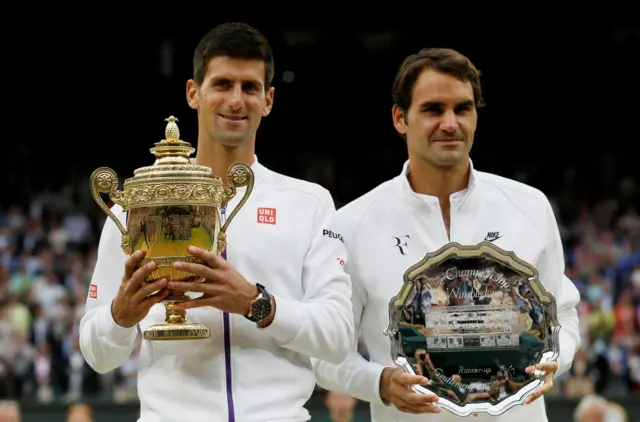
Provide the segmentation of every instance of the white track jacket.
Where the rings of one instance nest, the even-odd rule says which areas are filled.
[[[361,357],[354,348],[349,359],[338,365],[326,361],[312,360],[319,385],[326,389],[343,391],[357,398],[371,403],[372,422],[434,421],[445,422],[465,420],[476,422],[547,421],[543,397],[529,405],[516,406],[501,416],[480,415],[461,418],[443,409],[440,414],[414,415],[400,412],[394,407],[384,405],[379,396],[380,375],[384,367],[395,366],[392,358],[389,338],[383,334],[389,323],[389,302],[402,288],[404,271],[424,258],[424,254],[437,250],[451,241],[463,244],[476,244],[489,239],[502,249],[515,252],[519,257],[537,267],[542,284],[556,299],[560,328],[559,375],[569,369],[579,344],[578,320],[576,306],[579,301],[579,293],[571,281],[564,276],[564,257],[557,224],[549,202],[540,191],[518,182],[472,169],[467,189],[450,196],[450,240],[447,234],[437,198],[415,193],[410,187],[407,177],[408,162],[404,164],[402,173],[337,211],[335,227],[340,231],[347,246],[348,258],[345,267],[352,280],[353,290],[352,302],[357,332],[361,331],[371,362]]]
[[[352,283],[342,267],[346,251],[342,241],[330,234],[336,231],[328,225],[335,213],[333,201],[328,191],[318,185],[277,174],[258,163],[257,158],[252,167],[255,177],[254,190],[248,201],[231,222],[228,231],[227,258],[248,281],[262,283],[276,299],[276,314],[271,326],[261,329],[240,315],[229,315],[209,306],[186,311],[189,321],[205,324],[211,331],[210,339],[182,341],[142,341],[138,367],[138,390],[141,406],[140,422],[293,422],[309,420],[310,416],[304,406],[316,386],[310,357],[321,358],[338,364],[348,356],[354,332],[350,299]],[[120,367],[131,354],[138,331],[165,320],[164,305],[156,304],[138,327],[126,328],[118,326],[111,316],[110,305],[119,288],[127,256],[120,250],[121,234],[113,222],[107,218],[100,241],[97,261],[86,306],[86,313],[80,324],[80,346],[87,363],[100,374]],[[238,203],[245,191],[242,187],[227,207],[227,216]],[[117,205],[113,211],[126,227],[126,215]]]

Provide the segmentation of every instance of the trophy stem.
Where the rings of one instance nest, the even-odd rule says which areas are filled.
[[[182,303],[188,299],[185,292],[177,291],[171,291],[167,297],[165,298],[164,303],[166,313],[165,322],[168,324],[184,324],[187,322],[186,317],[186,310],[182,309],[176,309],[174,305],[178,303]]]
[[[189,299],[185,292],[177,291],[171,291],[169,295],[163,301],[165,308],[165,322],[161,324],[155,324],[146,329],[143,334],[145,340],[186,340],[205,339],[210,337],[210,330],[203,324],[188,322],[186,316],[186,310],[175,309],[175,304],[184,302]]]

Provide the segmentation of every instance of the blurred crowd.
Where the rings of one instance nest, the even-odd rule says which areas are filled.
[[[136,398],[136,348],[128,363],[113,373],[99,376],[86,365],[78,347],[78,330],[96,257],[98,240],[105,216],[83,190],[66,187],[61,190],[30,193],[23,202],[5,204],[0,209],[0,398],[30,398],[45,402],[56,399],[76,401],[83,397],[102,395],[123,401]],[[579,307],[581,325],[582,347],[571,370],[555,386],[553,394],[576,397],[592,394],[623,395],[640,390],[640,217],[629,194],[585,202],[576,197],[573,189],[560,189],[552,198],[565,248],[567,276],[576,284],[583,297]]]
[[[565,248],[566,274],[575,284],[581,294],[581,301],[578,309],[582,346],[575,358],[571,371],[565,375],[555,393],[571,397],[581,397],[587,394],[598,393],[613,396],[625,395],[629,392],[640,392],[640,216],[633,201],[624,198],[600,200],[589,206],[572,198],[567,192],[553,199]],[[567,215],[576,216],[568,220]]]

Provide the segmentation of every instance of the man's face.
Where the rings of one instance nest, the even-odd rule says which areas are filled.
[[[262,117],[270,113],[273,102],[274,88],[269,88],[265,93],[265,67],[264,62],[257,60],[247,60],[222,56],[211,58],[202,85],[198,86],[192,79],[187,82],[187,97],[189,105],[194,109],[198,110],[200,127],[207,131],[210,137],[227,146],[238,146],[254,139]]]
[[[420,74],[413,89],[411,105],[405,112],[394,105],[393,112],[394,124],[398,132],[405,135],[410,157],[418,158],[440,168],[450,168],[467,162],[472,145],[477,124],[477,111],[474,105],[473,89],[469,82],[464,82],[452,76],[428,69]]]

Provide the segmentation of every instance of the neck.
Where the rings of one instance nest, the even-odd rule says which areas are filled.
[[[213,140],[199,137],[196,158],[196,164],[210,167],[214,176],[220,177],[226,181],[227,170],[234,164],[238,163],[245,164],[249,166],[253,165],[255,157],[255,150],[252,142],[245,145],[233,146],[227,146]]]
[[[408,178],[411,188],[417,193],[437,197],[441,204],[448,203],[450,195],[464,189],[468,186],[470,171],[470,165],[468,160],[452,167],[437,167],[423,160],[415,159],[409,159],[409,173]]]

